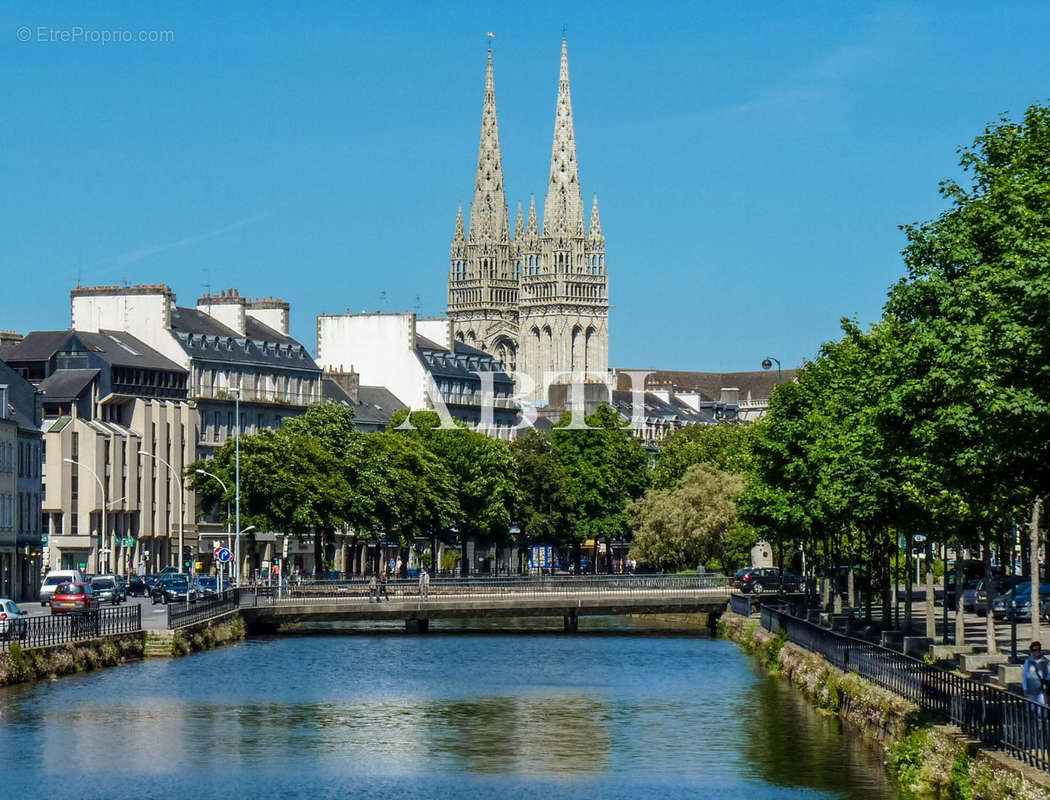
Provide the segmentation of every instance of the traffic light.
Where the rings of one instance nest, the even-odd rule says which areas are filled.
[[[191,546],[187,545],[183,545],[183,562],[184,566],[187,570],[191,567],[192,550]]]

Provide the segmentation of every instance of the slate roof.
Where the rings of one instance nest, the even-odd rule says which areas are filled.
[[[712,424],[716,422],[713,412],[709,412],[705,410],[697,411],[682,402],[666,402],[653,393],[647,392],[642,394],[644,409],[642,416],[648,418],[669,420],[676,417],[684,424]],[[612,395],[612,406],[628,419],[638,410],[633,408],[633,393],[629,391],[613,390]]]
[[[19,344],[8,352],[5,361],[14,364],[48,361],[60,350],[86,350],[113,366],[130,367],[176,372],[186,374],[186,370],[181,366],[126,332],[105,330],[95,333],[72,330],[59,331],[37,331],[29,333]]]
[[[462,379],[477,382],[479,377],[473,373],[480,370],[470,368],[469,359],[476,359],[480,363],[499,365],[500,361],[490,354],[460,342],[455,342],[453,352],[427,338],[417,334],[416,339],[417,355],[424,367],[436,376]],[[512,378],[500,369],[492,369],[494,379],[494,383],[513,383]],[[431,358],[424,355],[422,351],[433,351]],[[461,359],[465,359],[469,362],[465,366]]]
[[[322,384],[324,400],[350,406],[355,409],[355,420],[362,423],[387,426],[395,410],[408,407],[401,403],[386,387],[372,386],[359,386],[359,402],[355,403],[351,398],[335,380],[325,377]]]
[[[174,307],[171,316],[172,331],[183,350],[194,359],[265,366],[278,369],[320,371],[313,359],[301,344],[251,317],[247,317],[244,336],[204,313],[192,308]]]
[[[768,399],[777,383],[778,375],[777,370],[767,370],[740,372],[701,372],[658,370],[650,370],[651,374],[646,378],[645,386],[647,390],[668,388],[678,392],[696,392],[711,400],[719,400],[722,388],[734,388],[739,389],[741,400],[751,399],[755,400]],[[618,390],[631,390],[631,376],[623,373],[635,370],[615,369]],[[782,381],[793,380],[798,369],[782,369]]]
[[[38,389],[44,393],[44,403],[71,402],[77,399],[83,391],[94,379],[100,373],[99,369],[73,369],[69,370],[58,370],[38,385]]]

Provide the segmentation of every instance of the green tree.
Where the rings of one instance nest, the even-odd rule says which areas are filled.
[[[552,431],[553,449],[571,484],[576,501],[576,530],[573,545],[575,568],[579,570],[580,544],[588,538],[595,541],[595,563],[597,563],[597,542],[628,538],[630,528],[626,504],[642,495],[648,484],[649,458],[637,439],[631,436],[628,425],[612,407],[604,405],[585,419],[588,428],[571,428],[571,415],[565,414]]]
[[[737,474],[747,474],[751,468],[752,444],[755,428],[749,425],[721,423],[716,425],[690,425],[670,435],[660,448],[651,477],[651,486],[660,489],[670,489],[675,487],[690,466],[701,463],[709,464],[721,470]]]
[[[560,547],[573,545],[576,520],[576,500],[570,480],[554,451],[550,434],[531,429],[510,443],[510,450],[517,467],[518,506],[517,517],[521,544],[548,544]]]
[[[704,563],[721,550],[721,542],[737,517],[735,499],[743,489],[743,481],[740,476],[721,471],[705,462],[689,466],[676,489],[649,489],[643,498],[632,502],[628,510],[636,532],[630,554],[634,558],[675,570]]]

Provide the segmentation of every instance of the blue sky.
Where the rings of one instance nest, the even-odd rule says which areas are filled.
[[[206,284],[251,295],[280,295],[292,303],[292,332],[313,351],[317,313],[350,310],[443,310],[456,205],[471,198],[483,90],[486,32],[493,31],[496,84],[507,191],[513,201],[541,200],[549,164],[562,25],[567,29],[579,161],[585,202],[599,193],[612,289],[610,362],[618,367],[710,370],[754,370],[767,354],[793,366],[837,334],[840,317],[878,318],[887,287],[902,274],[900,224],[936,216],[943,208],[937,182],[958,174],[956,151],[1002,111],[1018,117],[1028,104],[1050,100],[1050,3],[875,4],[834,2],[729,4],[545,3],[482,4],[315,2],[298,9],[289,3],[64,3],[9,1],[0,6],[0,186],[0,327],[24,331],[68,326],[70,289],[77,283],[168,283],[191,306]],[[77,30],[172,31],[174,42],[122,43],[39,41]]]

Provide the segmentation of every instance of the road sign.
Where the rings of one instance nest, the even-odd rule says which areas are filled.
[[[44,545],[48,545],[49,539],[48,540],[48,535],[45,534],[41,536],[41,544]]]
[[[219,547],[216,552],[216,559],[221,563],[229,563],[232,559],[232,554],[228,547]]]

